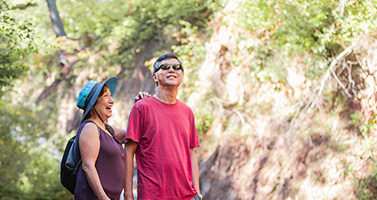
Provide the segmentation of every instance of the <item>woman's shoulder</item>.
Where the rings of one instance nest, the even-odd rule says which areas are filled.
[[[84,127],[82,128],[89,127],[97,127],[97,125],[94,121],[90,120],[86,120],[82,122],[81,122],[80,126]]]
[[[95,133],[97,136],[98,134],[99,127],[98,129],[98,127],[94,122],[90,121],[85,121],[82,123],[82,127],[83,125],[81,132],[81,136],[82,134],[86,135],[89,134],[91,135]]]

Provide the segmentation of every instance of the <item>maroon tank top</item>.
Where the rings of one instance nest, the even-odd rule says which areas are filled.
[[[124,160],[125,156],[125,152],[123,147],[116,139],[112,137],[103,130],[99,128],[100,149],[97,160],[95,165],[103,188],[108,197],[114,200],[119,200],[120,196],[125,184],[125,164]],[[74,198],[78,200],[85,199],[98,199],[95,195],[88,182],[85,173],[80,166],[78,171],[75,190]],[[84,121],[79,127],[77,133],[77,137],[78,139],[85,124],[90,122],[95,123],[91,121]],[[79,154],[79,144],[77,141],[76,146],[76,162],[81,158]],[[113,130],[108,131],[114,136]]]

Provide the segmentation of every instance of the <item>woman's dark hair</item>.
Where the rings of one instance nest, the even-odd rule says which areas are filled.
[[[100,92],[98,97],[95,103],[90,111],[88,112],[83,121],[86,120],[94,115],[93,113],[93,109],[97,102],[98,98],[102,96],[103,95],[105,91],[105,87],[108,88],[107,84],[106,86],[105,84]]]

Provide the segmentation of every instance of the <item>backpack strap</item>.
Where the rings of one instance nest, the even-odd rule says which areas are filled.
[[[110,125],[106,124],[105,125],[106,128],[112,136],[115,141],[119,144],[122,145],[115,136],[115,131],[114,130]]]

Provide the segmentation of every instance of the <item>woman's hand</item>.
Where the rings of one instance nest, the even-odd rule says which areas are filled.
[[[135,97],[135,103],[139,100],[146,98],[151,96],[152,95],[147,92],[139,92]]]

